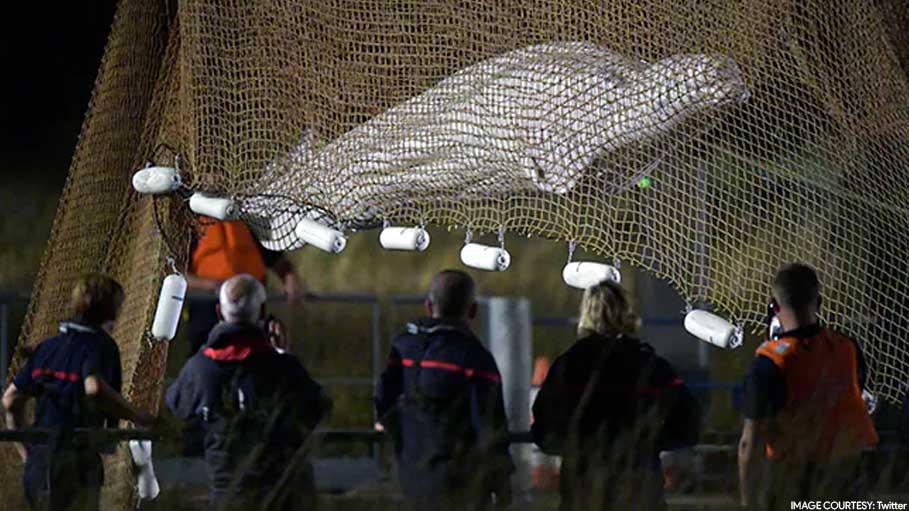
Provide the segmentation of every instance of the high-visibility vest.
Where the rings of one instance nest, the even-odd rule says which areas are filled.
[[[772,459],[797,463],[817,462],[822,463],[855,456],[865,449],[876,444],[879,438],[862,397],[857,374],[858,361],[855,343],[845,336],[821,327],[816,335],[804,338],[784,337],[763,343],[756,352],[756,356],[762,355],[770,359],[781,371],[785,380],[786,400],[783,408],[775,415],[767,434],[767,456]]]
[[[231,220],[212,223],[206,226],[195,250],[192,255],[191,272],[198,276],[223,281],[242,273],[247,273],[264,283],[266,275],[266,267],[259,247],[256,243],[249,229],[241,220]]]

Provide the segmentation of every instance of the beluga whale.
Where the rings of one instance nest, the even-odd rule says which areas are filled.
[[[323,221],[345,229],[375,227],[395,205],[533,193],[562,195],[570,192],[587,173],[599,171],[593,161],[608,161],[609,152],[667,133],[693,117],[747,100],[750,94],[738,65],[731,57],[718,54],[675,54],[650,63],[628,58],[604,46],[582,41],[542,43],[499,54],[463,68],[424,91],[317,148],[308,135],[290,153],[279,155],[261,177],[262,197],[281,196],[303,204],[316,205]],[[272,249],[290,249],[301,245],[285,228],[276,236],[276,228],[312,212],[304,206],[295,211],[285,203],[279,216],[269,212],[269,200],[258,199],[245,209],[258,220],[254,232]],[[610,194],[621,188],[617,186],[602,191]]]

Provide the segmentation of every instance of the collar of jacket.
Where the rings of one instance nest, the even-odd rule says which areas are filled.
[[[69,319],[60,323],[58,328],[59,332],[64,334],[69,333],[95,333],[104,332],[100,325],[95,324],[87,320],[79,314]]]
[[[241,361],[258,352],[272,349],[271,345],[262,330],[253,325],[221,322],[213,328],[203,349],[203,354],[208,358],[219,361]]]
[[[407,332],[414,335],[421,333],[428,335],[444,332],[459,332],[470,336],[474,336],[466,322],[435,318],[424,318],[407,324]]]
[[[784,332],[780,332],[776,337],[780,339],[788,337],[800,339],[813,337],[818,335],[821,331],[821,326],[819,322],[808,325],[802,326],[801,327]]]

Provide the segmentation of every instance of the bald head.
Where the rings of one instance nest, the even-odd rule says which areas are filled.
[[[473,280],[467,273],[457,270],[444,270],[433,277],[427,299],[431,314],[435,318],[458,319],[465,319],[470,315],[475,303],[475,288]]]
[[[267,298],[266,291],[262,283],[249,274],[240,274],[229,279],[222,284],[219,293],[219,300],[220,312],[226,322],[233,323],[239,323],[254,324],[260,319],[262,308]]]

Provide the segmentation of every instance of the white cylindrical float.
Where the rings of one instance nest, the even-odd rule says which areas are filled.
[[[382,230],[380,234],[379,240],[382,247],[387,250],[395,250],[422,251],[426,250],[430,243],[430,235],[425,229],[417,227],[416,228],[398,227],[387,227]]]
[[[685,316],[684,323],[685,329],[692,335],[705,342],[724,349],[733,349],[741,346],[743,340],[741,332],[731,323],[721,317],[707,311],[701,310],[692,310]]]
[[[317,221],[306,218],[303,218],[296,226],[294,232],[299,239],[324,251],[331,253],[339,253],[343,251],[346,246],[346,237],[339,231],[330,228]]]
[[[187,287],[187,280],[181,274],[173,274],[166,277],[163,282],[152,327],[152,335],[156,340],[168,341],[173,339],[177,330]]]
[[[189,204],[191,210],[198,214],[221,220],[227,220],[235,218],[236,214],[236,210],[234,201],[228,198],[224,198],[211,196],[201,192],[196,192],[190,197]]]
[[[140,170],[135,173],[132,178],[132,186],[138,192],[144,194],[160,194],[172,192],[181,186],[181,179],[178,170],[172,167],[166,167],[152,166]]]
[[[470,267],[490,271],[504,271],[509,267],[511,258],[509,252],[502,247],[491,246],[474,243],[468,243],[461,249],[460,256],[462,263]]]
[[[160,487],[155,475],[152,460],[152,443],[148,440],[129,440],[129,446],[132,458],[136,469],[138,495],[141,500],[153,500],[160,494]]]
[[[592,262],[571,262],[564,266],[562,274],[564,282],[570,286],[581,289],[586,289],[605,281],[621,282],[621,274],[619,270],[612,266],[600,263]]]

